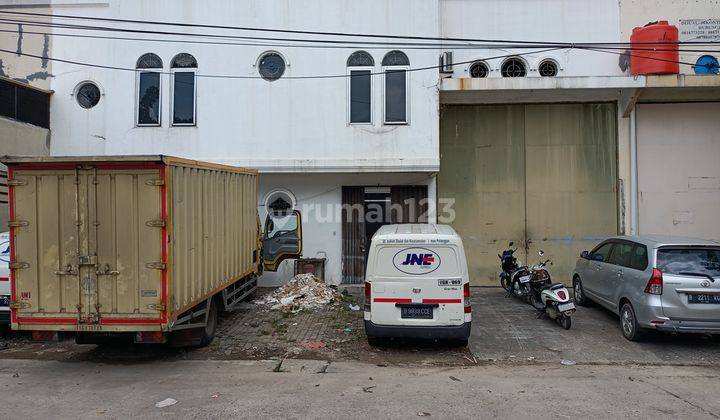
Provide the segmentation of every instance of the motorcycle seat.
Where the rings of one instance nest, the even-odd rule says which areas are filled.
[[[566,287],[561,283],[553,283],[555,284],[546,285],[541,288],[541,290],[555,290]]]

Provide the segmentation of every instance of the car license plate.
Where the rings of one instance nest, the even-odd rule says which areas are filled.
[[[405,306],[400,308],[401,310],[401,318],[406,319],[433,319],[433,308],[430,306]]]
[[[528,283],[530,281],[531,277],[530,275],[526,275],[528,276],[523,276],[519,278],[520,283]]]
[[[558,305],[558,310],[561,312],[563,312],[576,309],[574,303],[570,302],[568,303]]]
[[[720,294],[688,294],[688,303],[709,304],[720,304]]]

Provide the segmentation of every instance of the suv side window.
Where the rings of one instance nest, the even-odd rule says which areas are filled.
[[[647,268],[648,263],[647,250],[647,246],[640,244],[636,244],[632,252],[630,260],[630,268],[643,271]]]
[[[610,252],[612,248],[613,244],[612,242],[608,242],[598,246],[597,248],[590,253],[590,259],[596,261],[600,261],[607,262]],[[597,258],[601,257],[602,259]]]
[[[633,244],[624,242],[616,243],[608,259],[608,263],[616,265],[625,267],[629,267],[633,248]]]

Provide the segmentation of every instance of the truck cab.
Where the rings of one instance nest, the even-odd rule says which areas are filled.
[[[392,337],[403,338],[447,339],[466,344],[469,337],[472,317],[470,302],[469,279],[465,254],[461,238],[450,226],[430,224],[385,225],[373,236],[370,247],[366,272],[364,320],[366,333],[371,344],[375,344],[379,339]]]

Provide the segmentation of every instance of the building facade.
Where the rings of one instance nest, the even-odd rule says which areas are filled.
[[[451,223],[464,237],[474,285],[496,284],[497,254],[510,240],[519,245],[522,258],[532,262],[541,248],[554,260],[557,278],[565,281],[577,255],[604,237],[621,233],[675,233],[720,238],[711,214],[720,202],[714,159],[720,154],[717,131],[718,76],[695,76],[692,66],[681,65],[681,76],[631,76],[624,49],[597,43],[628,43],[632,28],[663,19],[680,26],[681,21],[717,17],[713,1],[641,1],[581,0],[512,1],[500,0],[316,0],[302,3],[285,0],[158,1],[80,1],[52,2],[52,12],[114,21],[52,19],[65,27],[45,28],[28,23],[7,26],[19,33],[37,43],[32,53],[57,58],[43,83],[54,92],[50,114],[50,153],[58,155],[165,154],[260,169],[258,204],[262,220],[269,206],[287,204],[303,212],[304,257],[324,259],[326,282],[362,283],[366,251],[372,233],[384,223],[422,221]],[[265,274],[263,284],[278,284],[288,279],[295,267],[286,261],[278,274]],[[137,20],[209,24],[204,27],[145,24]],[[258,31],[251,28],[331,32],[335,35]],[[415,36],[423,39],[347,36],[336,33]],[[36,60],[23,75],[42,71],[48,60]],[[126,32],[90,30],[86,26],[121,26]],[[681,62],[695,62],[703,52],[682,53]],[[596,47],[567,47],[582,42]],[[438,38],[464,38],[439,43]],[[38,2],[13,2],[39,7]],[[362,216],[348,209],[361,208]]]

